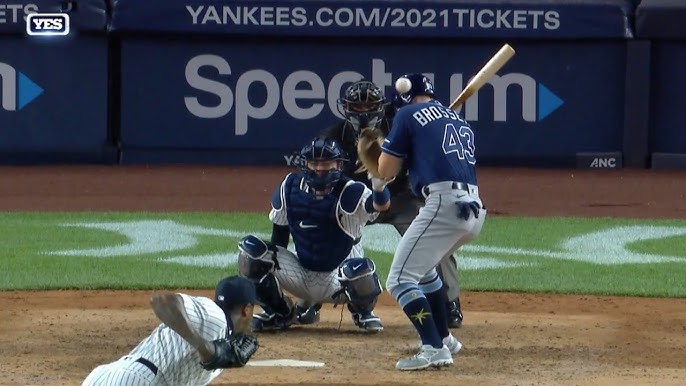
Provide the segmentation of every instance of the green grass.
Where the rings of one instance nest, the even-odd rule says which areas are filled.
[[[618,295],[647,296],[654,297],[686,297],[686,286],[683,279],[686,269],[682,264],[664,264],[660,266],[650,265],[631,265],[620,267],[600,267],[587,264],[553,264],[549,263],[535,268],[531,267],[499,270],[497,279],[493,277],[493,272],[481,271],[472,271],[462,275],[464,288],[479,291],[502,291],[575,294]]]
[[[0,290],[35,289],[158,288],[212,288],[220,277],[237,272],[234,264],[228,264],[235,257],[237,239],[244,234],[258,232],[268,234],[272,228],[267,216],[246,213],[21,213],[0,213]],[[686,221],[670,220],[498,217],[489,217],[479,238],[460,251],[460,279],[464,290],[653,296],[658,297],[686,297]],[[367,255],[375,260],[383,283],[389,268],[398,234],[387,226],[375,225],[365,229],[376,234],[362,239]],[[139,249],[131,248],[125,253],[111,255],[114,248],[126,247],[131,241],[120,229],[128,229],[133,237],[140,237]],[[63,226],[72,223],[106,223],[109,230],[97,227]],[[635,227],[592,239],[588,235],[612,231],[618,227]],[[50,254],[68,250],[96,250],[72,255]],[[199,259],[207,266],[189,265],[188,259]],[[584,242],[565,246],[565,241],[575,237]],[[98,251],[109,251],[110,255],[96,256]],[[607,264],[608,256],[620,259]],[[643,258],[656,260],[649,263],[641,263]],[[653,231],[653,239],[644,237]]]

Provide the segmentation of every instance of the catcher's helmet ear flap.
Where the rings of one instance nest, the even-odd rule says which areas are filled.
[[[352,84],[344,91],[343,95],[337,102],[338,109],[346,119],[353,127],[356,132],[365,127],[375,127],[381,122],[384,116],[384,111],[386,100],[382,89],[372,82],[364,79],[363,79]]]
[[[428,77],[420,73],[413,73],[411,74],[406,74],[400,77],[408,80],[410,85],[409,90],[403,91],[395,90],[393,98],[393,104],[398,108],[410,104],[413,98],[419,95],[425,95],[430,97],[434,97],[434,88],[433,84]]]
[[[310,187],[316,191],[321,191],[331,187],[337,183],[342,177],[342,162],[348,161],[346,155],[339,143],[329,138],[318,138],[311,140],[313,141],[301,149],[300,153],[301,163],[300,167],[306,182]],[[339,161],[338,167],[327,171],[321,171],[313,170],[308,167],[308,162],[321,162],[324,161]]]

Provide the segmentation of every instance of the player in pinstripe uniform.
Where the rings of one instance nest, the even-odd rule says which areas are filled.
[[[259,303],[265,311],[254,315],[252,329],[257,331],[287,328],[314,304],[331,303],[346,303],[356,326],[364,331],[377,332],[384,328],[380,320],[372,311],[382,290],[373,260],[364,257],[360,241],[362,228],[390,206],[390,194],[384,180],[372,179],[373,191],[362,183],[353,181],[343,176],[342,170],[345,154],[336,141],[317,138],[300,151],[300,173],[288,174],[273,195],[270,216],[274,229],[269,243],[249,234],[239,241],[239,272],[256,282]],[[288,250],[289,235],[293,237],[296,254]],[[283,293],[284,289],[297,298],[297,306]],[[310,319],[307,324],[317,321]]]
[[[256,290],[252,282],[239,276],[233,276],[222,279],[216,286],[214,299],[177,293],[165,293],[154,295],[150,300],[153,311],[162,322],[128,354],[114,362],[96,367],[83,382],[82,386],[159,386],[207,385],[221,373],[222,369],[207,371],[201,366],[201,362],[208,363],[215,353],[212,341],[226,337],[230,334],[248,332],[256,298]]]

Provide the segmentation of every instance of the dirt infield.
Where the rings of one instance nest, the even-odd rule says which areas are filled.
[[[326,367],[309,369],[248,367],[224,372],[216,384],[271,384],[440,385],[444,384],[499,385],[682,385],[686,376],[686,300],[540,295],[472,292],[461,295],[466,318],[464,328],[453,331],[466,345],[452,367],[438,371],[401,373],[392,368],[398,357],[415,352],[416,334],[392,298],[384,294],[377,309],[387,328],[379,335],[358,334],[345,310],[340,329],[341,308],[324,307],[321,324],[277,334],[261,334],[262,348],[253,359],[288,358],[326,362]],[[50,292],[0,292],[0,385],[78,385],[94,366],[121,357],[153,329],[157,322],[146,304],[151,292],[58,291]],[[266,211],[269,195],[288,169],[197,167],[38,167],[34,168],[0,168],[0,210],[87,211],[111,210],[172,211]],[[653,218],[686,218],[686,173],[642,170],[591,171],[508,169],[481,169],[479,186],[490,215],[560,215]],[[251,194],[238,192],[247,187]],[[209,291],[190,291],[209,295]]]

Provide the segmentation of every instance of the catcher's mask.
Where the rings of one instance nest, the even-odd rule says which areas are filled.
[[[419,95],[424,95],[434,97],[434,87],[429,78],[420,73],[404,74],[401,78],[405,78],[409,80],[411,85],[409,91],[402,93],[395,91],[392,103],[398,108],[410,104],[413,98]]]
[[[300,168],[306,182],[314,191],[323,191],[334,186],[342,178],[342,172],[343,162],[347,160],[344,151],[336,141],[328,138],[315,138],[311,143],[302,148],[300,155]]]
[[[364,79],[351,84],[345,91],[342,98],[338,99],[337,104],[338,110],[344,115],[346,119],[353,127],[356,132],[359,132],[360,128],[377,126],[382,120],[384,115],[385,99],[383,92],[377,85]]]

